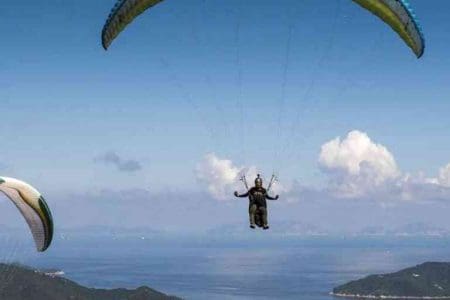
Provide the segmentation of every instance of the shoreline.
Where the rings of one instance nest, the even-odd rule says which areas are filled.
[[[352,294],[348,294],[336,293],[330,292],[330,295],[336,297],[345,298],[366,299],[403,299],[424,300],[445,300],[450,299],[450,296],[416,296],[418,297],[412,296],[390,296],[384,295],[380,296],[366,295]]]

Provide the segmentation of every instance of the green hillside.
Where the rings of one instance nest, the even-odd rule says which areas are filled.
[[[17,300],[29,299],[38,300],[62,300],[66,299],[75,300],[123,300],[127,299],[132,300],[177,300],[181,298],[169,296],[147,287],[141,287],[135,290],[119,289],[114,289],[110,290],[87,288],[65,278],[47,275],[43,273],[23,266],[0,264],[0,299]]]
[[[411,268],[409,268],[390,274],[376,275],[372,275],[362,279],[350,282],[335,288],[332,293],[339,296],[351,295],[353,296],[357,295],[369,298],[380,297],[408,297],[417,299],[431,297],[438,299],[450,299],[450,263],[428,262]]]

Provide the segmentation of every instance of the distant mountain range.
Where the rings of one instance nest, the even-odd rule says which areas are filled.
[[[122,289],[110,289],[112,290],[87,288],[67,279],[60,277],[54,272],[40,271],[23,266],[15,265],[0,264],[0,299],[17,300],[31,299],[36,300],[119,300],[179,300],[180,298],[169,296],[145,286],[134,290]]]
[[[366,299],[450,299],[450,263],[429,262],[411,268],[405,269],[395,273],[379,275],[372,275],[365,278],[347,283],[334,289],[332,295],[349,298]]]
[[[364,236],[385,236],[408,237],[445,237],[450,236],[450,230],[427,224],[418,222],[420,223],[412,223],[408,224],[392,229],[387,228],[382,226],[368,227],[359,232],[357,235]]]
[[[61,239],[67,239],[85,237],[98,237],[114,239],[129,238],[133,238],[142,239],[154,237],[162,237],[169,234],[162,230],[158,230],[150,228],[139,227],[131,228],[116,227],[100,226],[84,226],[86,227],[74,228],[61,228],[58,232]]]
[[[282,222],[272,226],[271,226],[269,231],[265,232],[266,234],[271,236],[290,237],[305,237],[326,236],[330,235],[330,233],[316,225],[306,223],[298,222]],[[236,224],[222,225],[208,231],[207,231],[206,235],[212,235],[210,236],[220,235],[224,237],[238,237],[242,235],[247,235],[250,229],[248,223],[243,223],[241,224]],[[255,232],[263,232],[256,228]]]
[[[320,225],[311,224],[299,222],[282,222],[270,227],[270,236],[276,236],[288,238],[305,237],[337,237],[342,236],[359,238],[357,237],[450,237],[450,230],[423,223],[412,223],[393,228],[389,228],[382,226],[372,226],[351,232],[341,232],[320,227]],[[219,234],[226,237],[237,237],[248,233],[248,224],[242,224],[223,225],[208,231],[207,234],[215,235]]]
[[[442,228],[432,225],[420,222],[407,224],[393,228],[382,226],[369,226],[360,230],[356,229],[352,232],[339,231],[321,227],[320,224],[314,224],[302,222],[296,222],[286,221],[272,224],[270,230],[265,232],[265,236],[286,238],[319,237],[387,237],[450,237],[450,229]],[[128,228],[101,226],[88,226],[76,228],[57,228],[56,233],[56,239],[68,240],[82,238],[101,238],[110,240],[121,239],[161,239],[168,240],[172,238],[181,239],[190,237],[194,239],[197,237],[204,238],[221,236],[225,238],[237,238],[247,235],[249,231],[248,224],[243,222],[236,224],[226,224],[217,226],[210,229],[205,228],[204,232],[194,232],[188,233],[176,232],[144,227]],[[18,236],[18,232],[26,233],[27,229],[8,228],[10,227],[0,226],[0,237],[5,235]]]

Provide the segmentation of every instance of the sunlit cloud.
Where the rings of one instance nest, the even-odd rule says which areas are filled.
[[[338,137],[326,143],[321,147],[321,151],[319,157],[319,165],[322,171],[328,176],[329,182],[329,188],[342,197],[356,197],[361,196],[371,190],[376,189],[388,182],[392,181],[399,177],[400,173],[395,160],[393,156],[385,146],[373,142],[366,133],[355,130],[349,133],[344,139]]]
[[[449,198],[450,194],[450,164],[440,169],[437,177],[427,177],[422,172],[412,173],[402,172],[398,167],[394,156],[384,145],[373,142],[367,134],[357,130],[348,133],[344,139],[338,137],[324,144],[321,148],[318,161],[320,169],[327,177],[326,189],[330,194],[330,196],[340,198],[367,199],[375,200],[385,204],[397,201],[434,201]]]

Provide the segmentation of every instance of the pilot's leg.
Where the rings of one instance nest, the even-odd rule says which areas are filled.
[[[258,209],[262,212],[261,213],[263,220],[263,229],[267,229],[269,228],[268,223],[268,219],[267,208],[265,207],[261,207]]]
[[[250,204],[249,210],[250,226],[251,228],[255,228],[255,216],[257,209],[257,208],[256,204],[252,204],[251,206]]]

